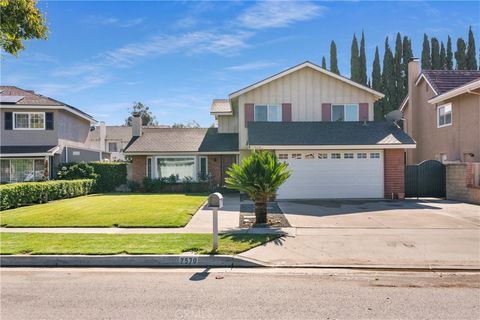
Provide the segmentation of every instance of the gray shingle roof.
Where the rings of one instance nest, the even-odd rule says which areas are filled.
[[[214,99],[212,102],[210,113],[230,113],[232,112],[232,108],[229,99]]]
[[[391,123],[385,122],[344,122],[251,122],[248,126],[248,141],[249,145],[343,145],[386,145],[415,144],[414,140],[410,137],[397,126]]]
[[[219,152],[238,151],[238,134],[228,134],[218,133],[217,128],[146,128],[141,137],[133,137],[125,149],[126,153],[185,152]]]
[[[41,146],[35,145],[37,146],[0,146],[0,154],[20,154],[41,153],[49,153],[51,149],[55,148],[57,146],[50,146],[52,145],[45,146]]]
[[[480,71],[470,70],[423,70],[422,72],[434,88],[438,95],[459,87],[472,81],[480,78]]]
[[[77,108],[49,97],[44,96],[35,92],[31,90],[26,90],[13,86],[0,86],[0,96],[11,96],[24,97],[14,103],[3,103],[1,104],[16,105],[30,105],[53,106],[64,106],[72,109],[93,120],[93,117]]]

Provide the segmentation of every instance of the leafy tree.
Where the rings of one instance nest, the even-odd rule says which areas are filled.
[[[200,128],[200,124],[194,120],[190,121],[185,124],[181,123],[174,123],[172,126],[172,128]]]
[[[477,69],[476,49],[474,36],[473,34],[471,26],[469,29],[468,38],[468,46],[466,56],[466,68],[469,70],[477,70]]]
[[[440,47],[438,39],[434,37],[432,37],[431,40],[431,66],[432,70],[437,70],[441,69],[440,56]]]
[[[425,34],[424,33],[423,45],[421,57],[421,68],[425,70],[427,70],[431,69],[432,65],[431,64],[431,59],[430,46],[428,38],[429,37]]]
[[[340,73],[339,68],[338,70],[337,52],[336,45],[334,41],[331,41],[330,50],[330,71],[339,75]]]
[[[351,48],[350,72],[350,79],[358,83],[360,83],[360,62],[359,53],[358,42],[356,38],[356,35],[354,33]]]
[[[398,107],[399,106],[394,104],[395,100],[393,97],[395,96],[397,90],[395,80],[394,62],[394,58],[391,49],[389,45],[389,40],[386,36],[385,45],[385,49],[383,63],[382,81],[383,89],[383,93],[385,94],[385,98],[383,100],[383,109],[384,115]]]
[[[440,53],[440,69],[442,70],[446,70],[446,54],[445,47],[443,41],[441,42]]]
[[[324,69],[326,69],[326,60],[324,55],[322,58],[321,67]]]
[[[403,41],[402,59],[403,69],[403,85],[404,91],[401,99],[399,100],[403,101],[404,97],[408,94],[408,64],[413,56],[413,54],[411,44],[411,39],[410,39],[406,36],[404,36]]]
[[[458,38],[457,41],[457,49],[455,53],[456,65],[456,69],[459,70],[465,70],[467,69],[466,52],[466,46],[465,42],[462,38]]]
[[[400,34],[401,33],[397,33],[395,45],[394,63],[394,67],[395,85],[397,90],[393,91],[393,95],[391,98],[391,103],[394,109],[400,104],[405,90],[404,88],[403,75],[403,64],[402,66],[403,51],[402,38]]]
[[[6,52],[16,56],[18,52],[24,49],[24,45],[22,40],[35,39],[47,39],[47,28],[46,21],[37,7],[37,0],[0,0],[0,47]]]
[[[453,68],[453,57],[452,44],[450,36],[448,36],[447,44],[446,61],[446,69],[448,70],[452,70]]]
[[[268,200],[274,197],[279,187],[291,176],[291,171],[287,169],[287,164],[279,161],[275,154],[270,152],[269,151],[255,151],[249,156],[243,159],[241,165],[233,164],[227,171],[228,176],[225,181],[228,188],[238,190],[246,193],[255,204],[255,208],[256,224],[263,224],[267,222],[267,204]]]
[[[138,113],[139,113],[142,120],[142,126],[158,125],[158,122],[152,112],[151,112],[149,107],[140,102],[134,102],[133,106],[129,109],[129,112],[130,116],[128,116],[125,120],[125,125],[128,126],[132,126],[133,118],[133,114]]]
[[[371,79],[372,81],[372,88],[377,91],[382,92],[383,88],[381,74],[381,70],[379,54],[378,46],[376,46],[373,64],[372,69],[372,75]],[[383,99],[375,102],[374,105],[374,118],[377,122],[383,119],[384,112],[383,111]]]
[[[362,30],[362,34],[360,44],[360,83],[366,85],[367,83],[367,67],[365,47],[365,40],[364,33]]]

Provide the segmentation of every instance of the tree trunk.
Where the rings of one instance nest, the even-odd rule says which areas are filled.
[[[255,223],[256,225],[260,224],[264,224],[267,223],[267,204],[266,200],[258,201],[259,200],[255,201],[255,215],[256,219]]]

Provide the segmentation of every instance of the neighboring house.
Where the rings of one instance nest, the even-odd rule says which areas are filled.
[[[176,133],[172,130],[156,133],[145,130],[133,138],[125,153],[133,156],[133,171],[135,179],[139,182],[146,175],[154,177],[167,176],[173,169],[163,172],[167,162],[173,168],[183,168],[185,161],[180,155],[187,153],[192,163],[191,151],[200,156],[208,152],[208,172],[217,177],[216,183],[223,184],[224,171],[233,163],[246,156],[256,149],[265,149],[276,153],[281,161],[288,162],[293,175],[279,189],[277,199],[337,198],[404,198],[404,149],[415,147],[415,142],[394,123],[373,122],[373,103],[385,95],[335,74],[309,62],[305,62],[230,94],[228,99],[214,99],[210,113],[217,119],[218,129],[196,129],[197,139],[179,139],[184,133]],[[231,142],[220,145],[217,141],[202,149],[203,143],[209,132],[215,140]],[[202,172],[202,159],[195,164],[189,164]],[[210,165],[213,159],[217,159],[216,166]],[[165,139],[167,131],[173,136]]]
[[[456,70],[420,70],[418,59],[413,59],[408,66],[409,75],[408,84],[409,93],[399,108],[404,114],[404,129],[417,143],[417,149],[407,150],[407,164],[415,164],[427,160],[432,159],[444,162],[480,162],[480,71]]]
[[[89,115],[76,108],[51,98],[12,86],[0,86],[0,102],[1,110],[0,114],[1,130],[0,144],[1,178],[1,183],[44,180],[55,176],[56,167],[63,162],[98,161],[109,157],[108,153],[103,154],[99,149],[93,149],[89,147],[89,136],[95,120]]]

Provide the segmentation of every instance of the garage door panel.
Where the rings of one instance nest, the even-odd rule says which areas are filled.
[[[285,160],[292,171],[292,175],[280,188],[277,195],[277,199],[300,199],[323,198],[383,198],[383,156],[381,151],[343,151],[341,152],[342,159],[331,159],[331,153],[339,153],[339,151],[309,151],[302,151],[302,159],[291,159]],[[375,152],[381,154],[380,158],[357,159],[356,154],[362,152],[369,154],[369,152]],[[304,159],[305,154],[310,153],[316,154],[321,153],[328,153],[329,159]],[[344,153],[354,153],[354,159],[343,159]],[[277,153],[299,153],[295,152],[277,151]]]

